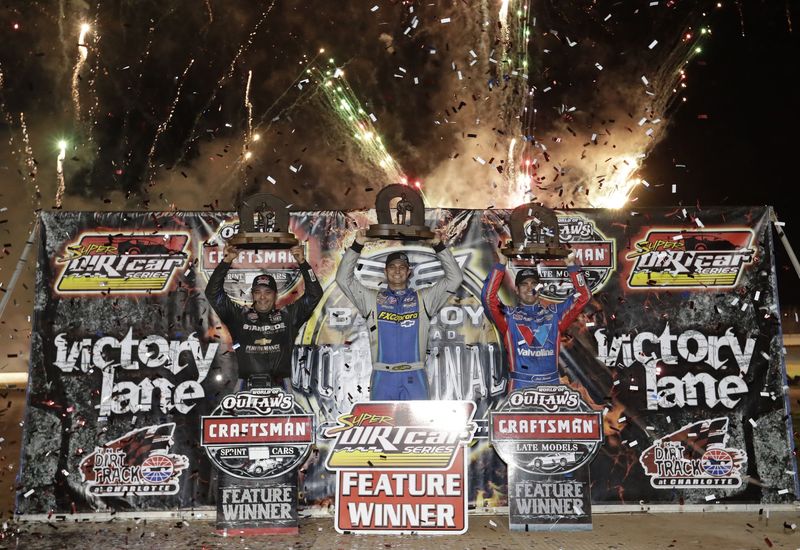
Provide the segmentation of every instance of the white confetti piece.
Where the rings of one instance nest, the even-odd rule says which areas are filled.
[[[473,51],[475,50],[470,50],[469,52],[472,57],[477,58],[477,54]]]
[[[648,49],[652,49],[651,50],[658,44],[658,40],[654,40],[649,44]]]
[[[643,74],[641,77],[641,80],[645,86],[647,86],[649,85],[649,81]]]
[[[267,176],[267,181],[274,185],[276,184],[276,180],[271,176]]]
[[[419,84],[419,80],[418,77],[414,77],[414,79],[413,80],[415,85],[418,85]]]
[[[704,228],[704,225],[699,218],[695,218],[695,222],[698,227],[703,228]]]
[[[635,440],[629,443],[629,447],[633,447],[639,444],[637,440]]]
[[[624,423],[627,419],[627,417],[623,416],[619,418],[618,422],[620,423]]]
[[[734,297],[732,301],[730,303],[731,306],[735,306],[738,304],[739,300],[739,298],[738,297]]]
[[[490,519],[489,522],[489,524],[493,527],[497,527],[497,523]]]
[[[608,14],[604,19],[604,21],[608,21],[610,18],[611,20],[612,14]]]
[[[599,63],[595,63],[595,67],[599,70],[601,71],[603,70],[603,66]]]
[[[378,5],[374,5],[371,9],[370,11],[373,12],[375,12],[379,10],[379,6]]]
[[[746,302],[744,302],[741,307],[741,311],[745,311],[747,309],[748,305],[748,303]]]
[[[757,423],[753,418],[749,418],[748,420],[752,427],[757,427]]]
[[[785,488],[778,491],[778,494],[781,495],[789,493],[789,489],[785,489]],[[795,529],[794,524],[792,524],[792,529]]]
[[[475,157],[475,160],[481,164],[484,165],[486,164],[486,161],[480,157]]]
[[[706,501],[708,502],[716,499],[716,496],[713,494],[709,495],[708,494],[705,498]]]
[[[758,301],[760,297],[760,291],[756,291],[755,295],[754,296],[754,301]]]
[[[376,122],[377,120],[376,116],[372,113],[371,112],[368,116],[372,122]]]
[[[638,386],[634,385],[632,385],[628,388],[632,391],[637,391],[639,390]]]
[[[239,348],[240,346],[240,344],[238,343],[234,343],[236,344],[233,344],[232,348],[235,350]]]
[[[443,18],[439,21],[443,24],[445,24],[450,23],[451,19],[452,18],[446,17],[448,18]]]
[[[671,191],[673,194],[676,193],[677,184],[672,184],[671,189]]]
[[[24,498],[28,498],[29,497],[33,494],[34,494],[35,490],[33,489],[31,489],[24,493]]]

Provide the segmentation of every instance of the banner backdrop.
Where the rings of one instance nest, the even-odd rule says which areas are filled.
[[[562,381],[580,392],[596,411],[604,409],[604,442],[591,468],[592,499],[596,503],[790,502],[797,491],[768,207],[696,210],[660,209],[638,211],[586,210],[559,212],[561,238],[573,246],[595,296],[562,338],[560,364]],[[236,385],[237,361],[229,335],[202,293],[225,243],[238,228],[235,213],[51,212],[42,214],[27,412],[17,507],[19,514],[80,511],[172,509],[214,504],[216,479],[200,442],[200,423]],[[433,321],[426,367],[433,399],[475,401],[478,421],[502,405],[508,390],[506,361],[497,332],[483,313],[479,295],[510,213],[504,210],[428,209],[427,224],[443,232],[464,272],[463,286]],[[307,246],[307,256],[325,290],[321,304],[302,331],[294,351],[291,386],[298,403],[324,427],[368,396],[371,370],[366,324],[334,283],[335,269],[356,228],[375,221],[373,211],[292,212],[291,229]],[[247,251],[235,262],[226,282],[227,294],[245,305],[253,277],[267,269],[278,280],[280,305],[295,300],[303,282],[288,251]],[[507,505],[506,467],[484,437],[469,448],[470,502],[477,507]],[[300,469],[301,503],[327,508],[333,502],[336,478],[323,468],[331,442],[318,437],[318,448]],[[443,274],[433,250],[420,243],[406,246],[414,266],[411,284],[422,288]],[[366,246],[357,276],[368,286],[381,283],[386,254],[401,243],[379,242]],[[573,293],[566,270],[557,262],[544,270],[542,295],[556,302]],[[502,298],[514,304],[513,281],[507,276]]]

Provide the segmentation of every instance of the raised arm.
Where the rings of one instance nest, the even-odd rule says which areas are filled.
[[[421,294],[427,315],[431,318],[436,315],[439,311],[447,302],[449,297],[457,291],[463,280],[463,275],[452,253],[443,242],[435,242],[433,247],[444,271],[444,276],[431,287],[423,290]]]
[[[238,306],[229,298],[224,289],[224,283],[226,274],[230,270],[232,263],[237,256],[239,251],[231,245],[226,244],[224,249],[222,261],[216,266],[211,275],[205,289],[205,294],[212,307],[222,321],[227,324],[234,319]]]
[[[304,255],[304,251],[302,246],[297,246],[290,249],[297,262],[304,281],[304,292],[301,297],[287,307],[288,312],[289,311],[296,329],[299,329],[311,316],[314,310],[322,298],[323,290],[318,280],[311,267],[307,262]]]
[[[560,332],[566,330],[571,323],[590,300],[592,295],[591,291],[586,282],[585,277],[580,267],[575,262],[573,253],[565,260],[572,284],[575,289],[579,293],[577,299],[571,298],[566,302],[560,305],[559,310],[561,317],[558,328]]]
[[[344,256],[337,269],[336,280],[338,286],[365,319],[369,314],[367,297],[375,292],[361,283],[355,276],[355,271],[365,240],[365,230],[358,230],[355,239],[351,246],[345,252]]]
[[[481,301],[483,305],[485,313],[490,320],[497,328],[501,335],[506,333],[507,329],[507,325],[504,313],[507,307],[500,299],[499,294],[506,272],[506,265],[503,263],[496,263],[491,270],[484,282],[481,294]]]

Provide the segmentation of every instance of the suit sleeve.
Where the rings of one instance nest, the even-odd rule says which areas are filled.
[[[501,334],[505,334],[507,330],[507,325],[504,313],[507,307],[500,299],[499,294],[506,272],[505,266],[499,263],[494,265],[492,269],[484,282],[481,295],[481,301],[483,305],[485,313]]]
[[[222,322],[229,326],[236,318],[236,312],[238,308],[227,295],[224,289],[225,276],[231,267],[231,263],[220,262],[215,268],[210,277],[204,293],[212,307],[222,321]]]
[[[463,275],[451,251],[440,243],[434,249],[441,263],[445,275],[435,284],[431,287],[421,291],[422,300],[429,318],[434,317],[447,302],[449,297],[457,291],[463,280]]]
[[[353,246],[347,249],[337,269],[336,278],[337,285],[358,310],[363,317],[367,318],[370,313],[368,310],[368,301],[367,297],[375,291],[368,288],[358,281],[355,275],[355,270],[362,247],[353,242]]]
[[[579,266],[569,266],[568,269],[572,284],[578,293],[578,297],[565,307],[563,312],[558,312],[562,314],[558,329],[561,332],[565,331],[571,323],[578,315],[583,308],[587,305],[591,298],[592,294],[590,289],[586,283],[585,277]]]
[[[304,282],[304,292],[302,296],[287,307],[292,319],[292,323],[295,329],[299,329],[311,316],[314,310],[322,298],[323,290],[319,282],[310,265],[306,261],[299,266]]]

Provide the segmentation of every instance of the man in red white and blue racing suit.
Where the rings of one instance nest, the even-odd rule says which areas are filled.
[[[515,278],[515,286],[519,304],[515,307],[509,307],[500,300],[499,294],[506,271],[505,262],[495,264],[484,283],[481,297],[485,313],[495,325],[502,336],[509,363],[509,392],[528,387],[559,384],[558,364],[560,333],[565,330],[591,298],[591,292],[579,267],[575,263],[573,253],[565,260],[571,281],[577,292],[577,300],[573,294],[562,303],[542,301],[537,292],[541,285],[537,268],[523,268],[518,271]]]

